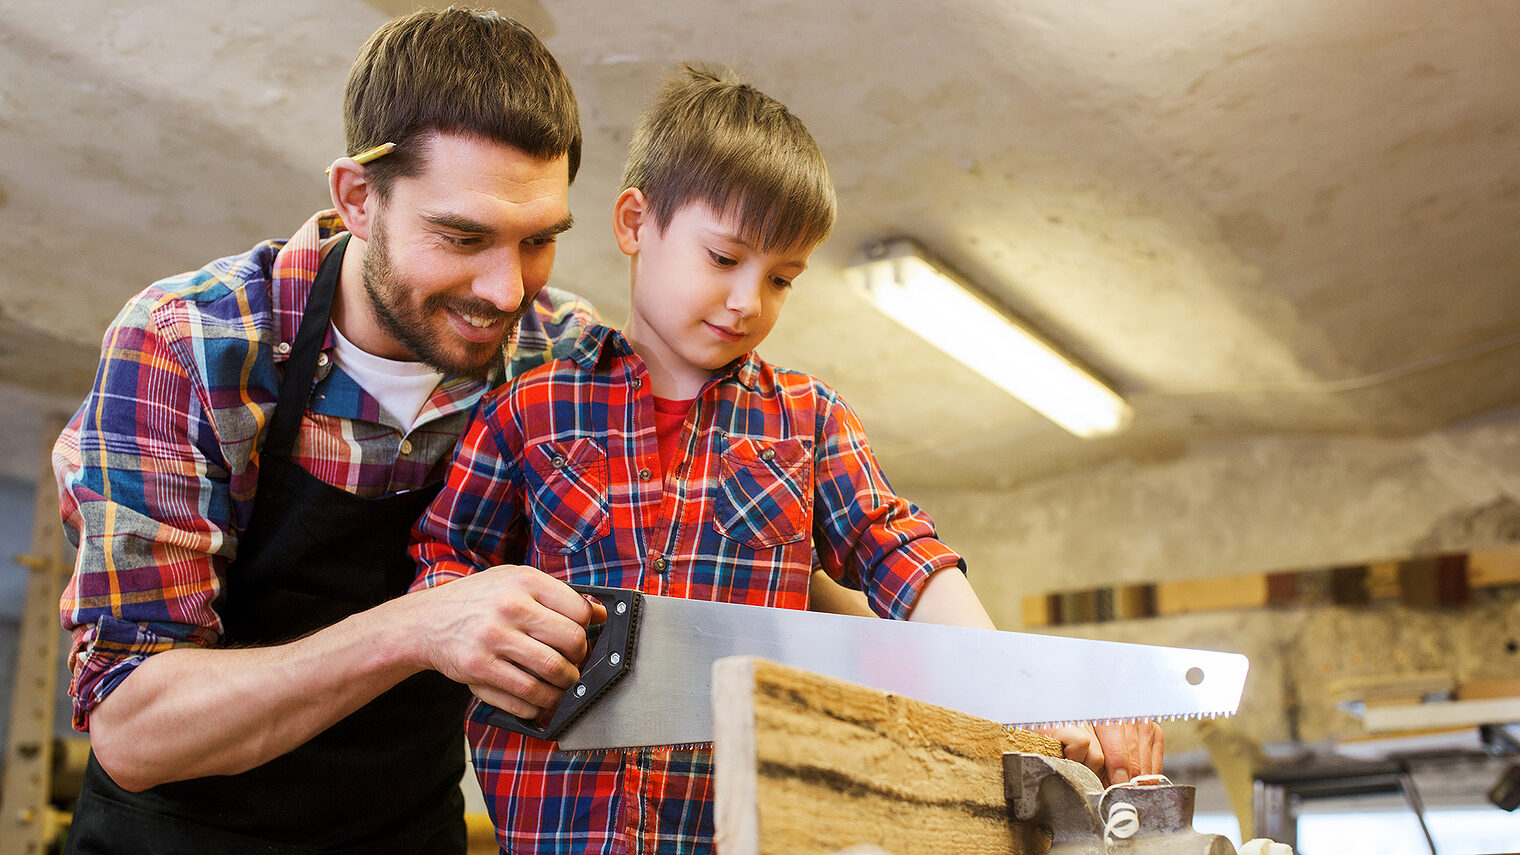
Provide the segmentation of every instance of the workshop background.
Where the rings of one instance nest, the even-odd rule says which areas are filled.
[[[763,356],[830,381],[860,413],[893,486],[933,513],[1000,627],[1243,651],[1253,664],[1240,716],[1210,726],[1168,724],[1170,773],[1201,785],[1201,811],[1238,815],[1255,782],[1287,767],[1332,781],[1357,764],[1392,764],[1418,783],[1425,810],[1520,840],[1517,818],[1492,806],[1490,790],[1515,760],[1508,726],[1520,713],[1520,293],[1520,4],[1509,0],[938,0],[585,2],[527,0],[494,4],[543,36],[577,88],[586,153],[571,199],[578,226],[562,239],[553,283],[591,298],[613,324],[627,312],[627,269],[608,228],[626,140],[663,73],[680,60],[733,65],[804,119],[828,158],[840,196],[840,223],[797,286]],[[0,712],[36,700],[38,684],[12,678],[37,650],[17,648],[29,576],[46,572],[47,525],[33,523],[45,447],[90,384],[103,329],[128,297],[156,279],[291,233],[328,199],[322,169],[342,153],[340,97],[349,62],[367,35],[410,1],[0,0],[0,620]],[[1111,385],[1134,410],[1127,430],[1090,440],[1072,435],[878,313],[842,276],[872,240],[910,238]],[[1401,777],[1359,799],[1289,799],[1303,815],[1382,812],[1375,823],[1426,851]],[[1380,704],[1396,710],[1399,733],[1374,732],[1363,715]],[[1478,698],[1492,701],[1476,722],[1461,715]]]

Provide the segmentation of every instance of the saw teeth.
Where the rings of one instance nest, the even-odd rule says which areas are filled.
[[[1004,725],[1008,730],[1047,727],[1080,726],[1086,724],[1116,725],[1146,721],[1166,722],[1177,721],[1199,721],[1233,717],[1237,712],[1226,710],[1224,711],[1177,713],[1100,719],[1082,719],[1035,722],[1026,722]]]
[[[714,743],[708,742],[695,743],[666,744],[642,746],[582,748],[567,749],[563,748],[557,749],[566,753],[598,755],[613,754],[644,750],[711,751]]]

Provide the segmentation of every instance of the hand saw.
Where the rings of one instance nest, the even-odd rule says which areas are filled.
[[[487,723],[538,738],[557,740],[561,749],[576,750],[712,742],[711,671],[714,660],[733,655],[750,655],[935,704],[1005,724],[1034,725],[1090,721],[1196,718],[1230,715],[1238,708],[1249,663],[1241,654],[968,628],[657,596],[626,589],[572,585],[606,605],[609,620],[591,628],[591,651],[581,668],[581,676],[542,725],[487,706]]]

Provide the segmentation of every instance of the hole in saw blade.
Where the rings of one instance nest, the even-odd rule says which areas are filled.
[[[1202,669],[1195,666],[1188,669],[1184,677],[1190,685],[1196,686],[1202,683],[1205,675]]]

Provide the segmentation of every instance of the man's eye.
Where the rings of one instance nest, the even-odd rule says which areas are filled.
[[[530,246],[536,248],[540,248],[552,245],[557,242],[557,236],[552,235],[548,236],[537,237],[528,239],[525,243]]]
[[[441,233],[440,237],[449,245],[459,247],[473,247],[479,245],[482,239],[478,237],[460,237]]]
[[[736,260],[708,249],[708,254],[713,262],[720,267],[730,267],[737,264]]]

